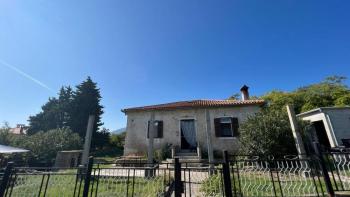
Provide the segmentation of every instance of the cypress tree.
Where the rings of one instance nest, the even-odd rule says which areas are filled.
[[[97,85],[89,76],[87,79],[77,86],[76,85],[76,90],[73,95],[71,110],[70,115],[69,122],[68,124],[73,131],[77,133],[82,137],[84,137],[86,132],[88,119],[89,115],[95,115],[95,120],[93,128],[93,137],[96,136],[96,133],[101,125],[104,125],[101,121],[101,116],[103,113],[103,107],[100,103],[101,98],[100,91],[97,87]]]

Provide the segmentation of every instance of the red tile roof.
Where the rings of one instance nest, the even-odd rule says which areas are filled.
[[[155,105],[146,106],[129,108],[123,109],[122,112],[138,111],[151,110],[163,110],[182,109],[194,108],[213,107],[227,107],[232,106],[253,105],[261,105],[265,104],[265,100],[244,100],[246,101],[238,100],[192,100],[190,101],[184,101],[168,103]]]

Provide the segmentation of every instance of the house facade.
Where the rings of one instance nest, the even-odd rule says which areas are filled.
[[[139,107],[129,108],[122,110],[127,116],[126,140],[125,142],[124,155],[139,154],[146,154],[149,143],[150,122],[154,123],[153,131],[155,131],[153,141],[153,145],[154,149],[159,149],[166,146],[176,147],[177,151],[183,152],[200,150],[207,151],[210,145],[212,151],[218,151],[227,150],[230,152],[234,152],[238,150],[239,125],[247,119],[247,117],[253,115],[260,110],[260,107],[264,104],[264,100],[249,100],[248,89],[246,86],[246,91],[243,87],[242,100],[197,100],[176,102],[163,104]]]
[[[321,145],[327,148],[331,148],[341,146],[345,146],[350,147],[350,107],[320,107],[322,108],[317,108],[297,115],[297,117],[301,118],[302,120],[309,121],[313,124],[315,131],[315,136]]]

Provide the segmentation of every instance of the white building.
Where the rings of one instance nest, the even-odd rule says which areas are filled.
[[[350,142],[350,107],[323,107],[315,109],[296,115],[303,120],[311,121],[314,126],[319,143],[328,148],[332,147],[343,146],[349,146],[345,143]]]
[[[148,106],[129,108],[122,110],[127,116],[126,140],[125,143],[124,155],[137,154],[144,154],[147,152],[149,123],[153,112],[155,119],[155,124],[157,132],[154,139],[154,148],[158,149],[168,145],[175,146],[178,152],[196,152],[198,147],[203,151],[208,151],[208,145],[210,145],[212,151],[218,151],[227,150],[231,152],[237,151],[238,148],[239,126],[248,116],[253,115],[260,110],[260,107],[266,103],[262,100],[249,100],[248,87],[245,86],[241,89],[242,93],[242,100],[199,100],[185,101],[162,104]]]

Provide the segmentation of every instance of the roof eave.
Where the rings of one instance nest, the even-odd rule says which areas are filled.
[[[136,108],[132,108],[122,109],[121,112],[125,113],[125,114],[129,112],[133,112],[150,111],[167,111],[171,110],[188,109],[192,109],[209,108],[215,108],[228,107],[232,107],[249,106],[255,105],[258,106],[262,106],[266,104],[266,103],[267,102],[263,101],[259,103],[243,103],[232,105],[226,105],[208,106],[197,106],[179,107],[171,107],[160,109],[162,108],[157,109],[153,108],[147,109]]]

